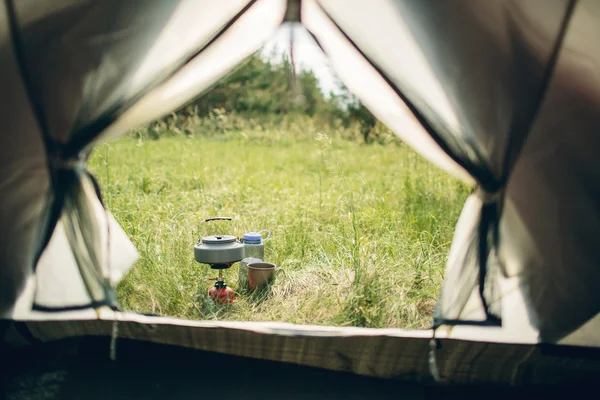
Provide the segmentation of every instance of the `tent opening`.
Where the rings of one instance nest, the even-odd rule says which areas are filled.
[[[160,264],[162,270],[148,276],[171,278],[193,242],[225,222],[198,225],[209,216],[234,217],[220,235],[268,229],[274,233],[267,246],[279,271],[273,288],[288,302],[300,290],[326,292],[339,310],[331,320],[315,311],[321,303],[315,295],[309,321],[381,327],[404,313],[418,315],[429,307],[429,298],[421,298],[435,273],[426,269],[451,242],[439,228],[456,223],[432,327],[444,329],[443,335],[522,342],[598,343],[594,333],[600,301],[596,293],[599,257],[593,240],[599,228],[597,177],[597,47],[588,39],[596,37],[598,6],[587,0],[518,3],[511,1],[479,2],[463,1],[442,5],[405,1],[358,2],[352,8],[337,0],[237,0],[221,5],[209,0],[131,3],[114,0],[48,4],[31,8],[31,3],[8,0],[0,4],[1,86],[7,95],[0,117],[6,123],[0,146],[2,201],[0,224],[6,229],[0,252],[0,314],[7,319],[114,318],[121,315],[115,286],[142,251],[149,268]],[[192,289],[173,279],[162,301],[129,275],[120,287],[132,307],[162,313],[158,307],[218,317],[219,311],[188,301]],[[302,30],[288,27],[299,22],[310,33],[345,86],[323,91],[318,70],[301,65]],[[288,57],[254,53],[284,24],[284,42],[294,35],[294,51]],[[117,207],[128,200],[146,208],[147,215],[119,214],[117,220],[106,204]],[[464,183],[458,183],[419,163],[408,147]],[[406,309],[387,307],[383,299],[394,297],[415,305]],[[391,270],[410,264],[410,276],[395,281]],[[118,142],[100,145],[143,124],[151,124]],[[254,311],[271,310],[267,295],[252,304]],[[141,230],[163,215],[171,219],[153,230]],[[457,194],[467,198],[459,216],[452,196]],[[153,158],[161,150],[172,164]],[[188,273],[199,270],[190,257]],[[162,167],[163,179],[149,169]],[[162,243],[169,233],[178,240]],[[194,274],[183,282],[200,282]],[[308,229],[311,220],[321,225]]]
[[[442,281],[453,230],[470,187],[442,172],[415,153],[373,116],[333,73],[327,59],[310,34],[299,24],[285,23],[261,49],[197,98],[167,116],[137,128],[124,137],[94,148],[88,166],[99,181],[105,204],[137,248],[140,258],[116,288],[121,310],[201,320],[237,320],[291,322],[300,324],[389,328],[429,328]],[[235,303],[221,306],[207,295],[219,271],[194,261],[194,246],[202,236],[225,234],[237,236],[267,228],[272,236],[265,243],[264,260],[280,268],[272,285],[249,291],[246,283],[248,268],[238,262],[223,272],[227,285],[235,291]],[[203,225],[204,218],[229,215],[234,221],[218,221]]]

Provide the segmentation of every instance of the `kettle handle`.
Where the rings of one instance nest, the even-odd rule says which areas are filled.
[[[232,218],[230,217],[210,217],[212,218],[208,218],[200,222],[203,223],[212,221],[223,220],[232,221]]]

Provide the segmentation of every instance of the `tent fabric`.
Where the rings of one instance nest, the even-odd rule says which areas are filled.
[[[34,1],[14,2],[16,20],[23,49],[24,70],[43,111],[49,136],[66,147],[67,156],[77,156],[80,150],[66,143],[80,136],[74,143],[84,146],[105,126],[92,127],[105,118],[104,125],[110,122],[119,108],[125,108],[151,85],[168,77],[201,48],[232,18],[246,6],[247,0],[228,1],[221,7],[208,0],[198,1],[170,1],[150,0],[140,4],[115,0],[88,1],[50,3]]]
[[[427,382],[433,382],[428,361],[430,333],[425,331],[405,331],[394,329],[339,328],[273,323],[219,322],[184,321],[165,318],[120,314],[115,359],[119,360],[119,342],[124,339],[172,345],[224,354],[310,366],[381,378]],[[533,344],[495,343],[467,340],[443,339],[436,355],[438,368],[444,383],[463,384],[493,383],[514,385],[527,384],[594,383],[600,370],[600,357],[589,349],[572,347],[545,347]],[[5,336],[11,340],[46,342],[83,336],[110,337],[113,331],[113,321],[95,319],[72,321],[43,321],[20,323],[10,328]],[[110,346],[104,348],[108,357]]]
[[[54,233],[36,268],[36,279],[46,284],[37,286],[35,292],[35,309],[41,311],[59,308],[64,304],[69,304],[69,308],[83,308],[92,302],[85,280],[77,267],[78,263],[72,254],[63,250],[69,247],[69,239],[63,221],[59,220]],[[112,286],[116,285],[130,267],[138,259],[138,254],[133,245],[128,239],[126,234],[110,213],[106,213],[99,201],[95,200],[91,205],[101,227],[106,229],[99,229],[100,254],[103,259],[102,263],[107,269],[103,272]],[[18,315],[23,315],[26,310],[20,309]],[[59,264],[56,260],[61,260]],[[69,288],[66,292],[65,287]]]
[[[110,247],[121,249],[129,267],[137,255],[123,235],[117,235],[119,242],[111,238],[111,231],[122,232],[107,212],[98,210],[93,178],[84,169],[85,158],[100,135],[104,138],[110,137],[107,127],[115,125],[119,135],[142,121],[138,118],[121,120],[121,116],[149,91],[166,81],[178,82],[179,88],[162,89],[161,96],[146,96],[156,104],[142,114],[149,120],[161,115],[158,106],[166,113],[195,96],[259,47],[280,24],[285,11],[282,1],[234,1],[220,7],[209,1],[197,1],[126,3],[119,1],[64,1],[41,5],[34,1],[3,3],[4,51],[15,55],[4,70],[14,69],[12,78],[23,77],[21,92],[29,92],[20,109],[31,108],[29,117],[37,127],[26,131],[43,143],[30,149],[39,167],[39,174],[31,179],[38,189],[31,197],[38,215],[27,215],[23,197],[9,198],[4,219],[10,227],[6,237],[18,232],[21,243],[5,251],[20,254],[40,254],[40,260],[3,254],[0,265],[11,266],[2,270],[9,278],[6,300],[0,305],[0,315],[23,318],[23,305],[30,292],[21,292],[35,265],[61,265],[67,277],[56,280],[57,274],[36,271],[36,295],[33,299],[33,309],[57,311],[106,305],[117,307],[113,283],[108,277],[115,269],[121,276],[127,268],[123,265],[110,265]],[[226,45],[238,40],[241,44],[237,52],[224,52],[220,55],[235,55],[228,64],[216,55],[210,75],[207,62],[192,70],[187,70],[187,79],[172,80],[174,72],[184,69],[197,54],[223,33],[229,37]],[[65,248],[51,252],[56,258],[50,259],[42,253],[56,235],[66,237],[55,239]],[[7,174],[0,179],[8,187],[19,176],[9,170],[11,159],[5,157]],[[20,130],[4,135],[7,150],[20,144],[14,137]],[[57,282],[76,282],[73,291],[57,290]],[[253,28],[261,28],[265,32],[250,41],[243,40]],[[15,315],[13,304],[20,293],[20,312]],[[165,100],[165,94],[177,97],[176,102],[156,103]],[[235,23],[242,17],[247,22],[241,27]],[[77,273],[65,265],[74,265],[78,267]],[[87,296],[78,290],[83,283]],[[18,164],[23,160],[17,157],[13,163]],[[265,18],[274,22],[265,25]],[[101,240],[103,234],[110,239]],[[257,15],[257,7],[263,15]]]
[[[30,275],[25,284],[24,288],[10,313],[11,319],[22,320],[41,318],[46,318],[50,315],[55,315],[59,318],[68,318],[70,314],[65,312],[54,312],[48,315],[47,310],[63,309],[66,303],[70,309],[76,312],[80,310],[91,310],[88,305],[92,302],[73,255],[64,249],[69,249],[69,243],[65,233],[63,223],[59,220],[52,237],[39,261],[34,275]],[[108,251],[109,278],[112,285],[116,285],[130,267],[138,259],[138,254],[133,245],[128,239],[126,234],[112,216],[108,212],[108,228],[101,231],[101,248]],[[98,218],[102,221],[107,215],[98,200],[94,205]],[[83,314],[93,318],[95,313]],[[45,282],[42,285],[35,282]],[[32,310],[35,298],[35,306]]]
[[[499,323],[503,295],[498,281],[508,274],[499,255],[509,253],[502,239],[511,234],[498,238],[499,226],[512,217],[509,210],[503,215],[506,198],[505,187],[510,186],[515,163],[527,156],[519,154],[531,131],[545,116],[537,114],[552,87],[557,58],[570,48],[569,35],[574,27],[588,26],[585,38],[582,34],[574,44],[579,45],[598,34],[590,25],[577,19],[580,13],[597,22],[598,16],[587,2],[561,1],[507,1],[485,2],[462,0],[438,4],[431,1],[384,1],[375,8],[365,2],[356,2],[349,8],[345,2],[334,0],[314,1],[354,46],[406,104],[427,129],[419,133],[435,136],[447,154],[476,180],[479,189],[468,200],[458,225],[436,314],[437,323]],[[587,246],[579,239],[570,248],[588,256],[578,264],[579,274],[573,274],[565,267],[570,263],[563,258],[555,274],[533,273],[535,264],[554,263],[557,258],[548,259],[546,254],[535,254],[545,237],[539,230],[537,236],[521,243],[517,255],[519,262],[532,263],[532,268],[518,274],[527,298],[526,307],[532,323],[541,331],[541,339],[554,341],[575,330],[600,310],[596,301],[588,297],[597,288],[595,277],[599,260],[593,255],[594,245]],[[569,191],[562,190],[569,213],[580,215],[565,222],[573,233],[578,230],[579,220],[589,214],[579,213],[569,206]],[[583,155],[591,172],[598,169],[583,151],[577,151],[577,157]],[[478,311],[466,313],[465,306],[479,302]],[[367,88],[355,91],[363,101],[368,99]],[[377,114],[378,105],[365,101],[367,107]],[[586,300],[576,300],[579,289],[584,291]],[[546,222],[553,222],[553,213],[545,213]],[[562,315],[558,318],[552,316],[559,308]],[[528,196],[528,191],[522,187],[521,196]],[[520,225],[520,229],[531,230],[536,228]],[[596,50],[586,49],[585,54],[593,54]],[[589,179],[589,184],[596,185],[597,180]],[[343,81],[350,86],[348,75]],[[563,107],[552,107],[554,113]],[[430,152],[415,148],[426,155]],[[326,40],[315,33],[320,41]],[[595,229],[593,223],[588,232]]]
[[[28,307],[46,311],[117,307],[114,276],[122,276],[138,255],[102,203],[94,178],[85,170],[85,160],[95,145],[185,104],[257,49],[284,20],[298,17],[317,40],[345,84],[387,125],[412,147],[440,167],[476,186],[459,219],[435,316],[435,325],[496,325],[495,331],[516,336],[538,334],[537,341],[560,342],[597,320],[600,302],[596,292],[600,259],[594,240],[600,230],[599,183],[596,128],[600,94],[600,54],[594,40],[599,34],[600,6],[593,0],[456,0],[445,2],[398,0],[365,1],[319,0],[236,0],[223,3],[205,0],[125,2],[114,0],[62,0],[55,2],[5,0],[0,5],[0,79],[2,88],[0,112],[4,125],[0,141],[0,221],[5,239],[0,244],[0,316],[25,319]],[[127,255],[122,263],[112,263],[115,248]]]
[[[190,24],[188,18],[199,8],[191,9],[189,5],[199,7],[207,4],[152,1],[141,6],[117,1],[97,2],[75,3],[55,11],[51,5],[36,11],[28,2],[13,4],[14,9],[9,9],[13,32],[15,48],[29,92],[30,101],[35,105],[38,122],[45,137],[47,150],[53,156],[50,160],[53,194],[48,210],[46,243],[60,218],[63,222],[70,246],[91,299],[89,306],[106,305],[117,307],[115,291],[106,277],[107,272],[97,236],[99,228],[95,213],[90,211],[90,204],[96,196],[90,190],[90,176],[74,162],[100,133],[149,86],[170,74],[224,25],[230,18],[231,9],[224,8],[226,19],[215,12],[211,13],[210,23]],[[172,46],[173,36],[195,37],[195,41],[183,41],[186,47]],[[166,29],[171,24],[186,23],[186,36]],[[165,46],[172,49],[165,57]]]
[[[470,175],[447,155],[425,131],[422,126],[402,101],[369,63],[347,42],[342,34],[323,12],[315,1],[309,0],[304,0],[302,12],[303,22],[308,30],[312,32],[321,47],[329,58],[331,63],[339,77],[350,90],[357,95],[366,106],[373,112],[375,116],[392,129],[408,144],[419,152],[431,162],[467,182],[473,181]]]
[[[45,207],[49,190],[49,174],[47,168],[47,158],[42,137],[23,83],[19,78],[20,71],[15,59],[11,43],[11,35],[4,1],[0,2],[0,84],[0,118],[3,124],[0,136],[0,221],[2,228],[0,250],[0,316],[6,316],[24,287],[26,280],[33,272],[36,245],[41,238],[35,237],[39,229],[41,215]]]
[[[285,3],[281,0],[262,0],[254,4],[212,45],[208,47],[182,68],[161,84],[150,91],[101,134],[99,140],[106,140],[119,135],[127,129],[151,121],[180,107],[206,89],[259,48],[281,24],[285,10]]]
[[[505,244],[503,251],[504,264],[511,276],[521,276],[523,291],[528,299],[527,310],[535,325],[539,327],[543,340],[554,341],[575,330],[598,313],[600,306],[598,287],[600,276],[600,255],[597,249],[597,239],[600,226],[600,189],[600,160],[596,152],[600,147],[598,108],[600,104],[600,53],[593,38],[599,35],[600,4],[593,1],[580,1],[575,9],[554,76],[535,124],[516,164],[506,193],[506,212],[500,227],[500,242]]]

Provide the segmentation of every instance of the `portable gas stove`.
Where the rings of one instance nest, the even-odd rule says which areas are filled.
[[[213,235],[202,237],[194,247],[194,256],[196,261],[200,263],[209,265],[211,269],[217,270],[218,274],[215,285],[209,289],[208,294],[217,304],[231,304],[235,299],[235,294],[233,290],[229,288],[224,280],[223,270],[230,268],[235,263],[241,261],[244,257],[244,246],[240,239],[235,236],[229,235]],[[221,220],[226,221],[232,221],[231,217],[214,217],[204,220],[203,222],[217,221]]]

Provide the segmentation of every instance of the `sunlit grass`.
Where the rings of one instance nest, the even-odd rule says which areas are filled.
[[[141,258],[117,288],[122,309],[195,319],[216,319],[291,322],[295,323],[381,327],[423,328],[430,324],[433,306],[442,281],[445,262],[456,220],[469,189],[429,164],[403,145],[364,145],[323,136],[296,140],[254,138],[251,134],[222,138],[161,137],[158,141],[128,137],[98,147],[91,156],[90,167],[101,183],[106,203],[139,251]],[[193,247],[199,237],[215,233],[241,234],[267,228],[273,233],[266,246],[265,260],[283,267],[270,290],[242,296],[230,307],[215,306],[206,294],[215,272],[193,260]],[[218,215],[235,217],[235,221],[200,225],[205,218]],[[236,289],[237,269],[236,265],[224,273],[230,286]]]

